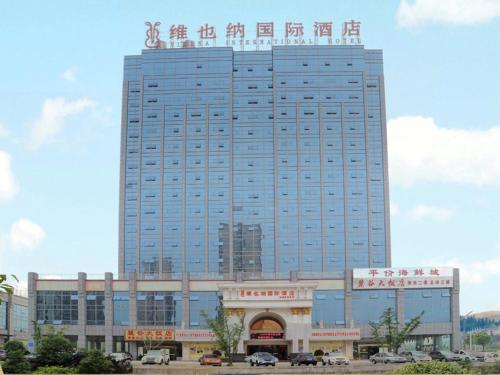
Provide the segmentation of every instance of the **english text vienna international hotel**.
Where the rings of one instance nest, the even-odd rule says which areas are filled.
[[[340,350],[352,357],[364,358],[379,349],[370,336],[369,321],[377,321],[385,308],[393,307],[401,324],[424,311],[422,323],[404,345],[409,350],[455,349],[459,347],[459,270],[440,267],[391,267],[389,196],[384,80],[382,50],[365,49],[362,45],[302,46],[276,46],[264,51],[236,51],[229,47],[158,49],[143,50],[140,55],[125,57],[124,68],[121,143],[118,275],[107,273],[103,279],[89,279],[84,272],[70,280],[50,280],[31,272],[29,276],[29,320],[64,327],[66,335],[81,347],[96,347],[111,351],[130,351],[135,357],[144,351],[145,341],[170,349],[178,360],[194,360],[215,349],[213,337],[201,315],[202,310],[213,316],[222,303],[234,319],[245,314],[245,330],[237,352],[269,351],[284,359],[291,353]]]

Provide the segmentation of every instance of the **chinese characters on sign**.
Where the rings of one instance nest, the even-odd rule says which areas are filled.
[[[283,25],[277,25],[283,32],[277,35],[275,22],[257,22],[255,26],[255,37],[249,37],[246,32],[246,26],[238,22],[229,22],[225,27],[225,46],[240,47],[241,50],[252,47],[256,49],[268,47],[275,45],[316,45],[320,44],[331,45],[361,44],[360,21],[350,20],[338,25],[338,35],[334,31],[334,23],[330,21],[321,22],[317,21],[307,29],[302,22],[287,22]],[[168,29],[168,43],[160,40],[160,22],[145,22],[147,27],[145,44],[147,48],[175,48],[216,46],[217,36],[216,26],[206,23],[196,28],[192,34],[197,36],[197,41],[190,39],[189,28],[183,24],[172,24]],[[311,32],[312,38],[306,37],[306,32]]]
[[[146,340],[161,341],[171,341],[175,340],[175,331],[172,329],[126,329],[124,335],[125,341],[142,341]]]
[[[175,341],[186,341],[190,342],[194,341],[198,342],[202,341],[203,342],[210,342],[215,340],[215,336],[213,332],[209,330],[185,330],[181,329],[175,331]]]
[[[357,269],[353,269],[353,289],[384,289],[407,288],[440,288],[453,287],[453,269],[448,267],[418,267],[416,268],[379,268]]]
[[[284,333],[282,332],[258,332],[254,333],[251,333],[250,336],[251,339],[265,340],[272,339],[283,339],[284,337]]]
[[[240,289],[238,293],[240,299],[256,300],[257,299],[270,299],[274,300],[278,299],[282,300],[283,299],[297,299],[297,294],[295,289],[265,289],[260,290],[246,289]]]
[[[360,329],[351,329],[347,328],[343,329],[342,328],[338,329],[320,329],[314,330],[313,328],[311,335],[310,340],[359,340],[361,339]]]

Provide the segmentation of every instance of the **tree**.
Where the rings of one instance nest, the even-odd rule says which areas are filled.
[[[81,374],[104,374],[113,372],[113,365],[110,359],[106,358],[100,350],[96,349],[90,349],[80,363],[78,367],[78,372]]]
[[[217,348],[223,353],[228,360],[228,366],[232,366],[233,362],[233,356],[237,349],[238,344],[244,331],[244,314],[240,315],[236,322],[230,322],[231,317],[229,315],[226,309],[221,305],[218,309],[216,317],[214,318],[209,317],[207,313],[202,310],[201,313],[207,324],[214,334]]]
[[[47,333],[40,338],[37,347],[37,363],[41,366],[66,366],[71,362],[75,348],[73,344],[68,339],[64,337],[63,331],[57,331],[51,326],[47,326]]]
[[[379,344],[387,346],[390,352],[395,352],[395,354],[406,339],[407,339],[411,332],[419,326],[421,322],[421,318],[425,312],[423,311],[417,316],[413,318],[407,323],[404,326],[400,331],[396,314],[392,308],[387,308],[381,315],[378,323],[372,322],[370,320],[369,325],[372,330],[372,335]]]
[[[7,283],[7,278],[9,277],[5,274],[0,274],[0,291],[2,291],[8,294],[13,294],[14,290],[14,286],[10,285],[12,284]],[[11,277],[17,281],[18,281],[17,277],[15,275],[11,275]],[[2,297],[0,294],[0,305],[2,302]]]
[[[3,370],[7,373],[27,373],[31,371],[31,366],[25,357],[27,350],[23,343],[19,341],[15,340],[11,340],[5,345],[6,355],[6,359],[3,365]]]
[[[473,339],[474,343],[482,346],[482,350],[484,353],[485,347],[485,346],[489,344],[491,341],[491,336],[486,332],[478,332],[473,335]]]

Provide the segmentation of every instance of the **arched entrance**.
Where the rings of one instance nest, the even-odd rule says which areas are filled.
[[[250,355],[256,352],[268,352],[281,359],[288,359],[289,344],[285,339],[286,325],[283,319],[277,315],[266,313],[256,317],[250,322],[249,327],[250,339],[247,343],[247,354]]]

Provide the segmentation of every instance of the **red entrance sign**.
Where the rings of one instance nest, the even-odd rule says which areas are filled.
[[[282,332],[259,332],[257,333],[251,333],[251,336],[250,334],[251,339],[263,340],[272,339],[283,339],[284,337],[284,333]]]

